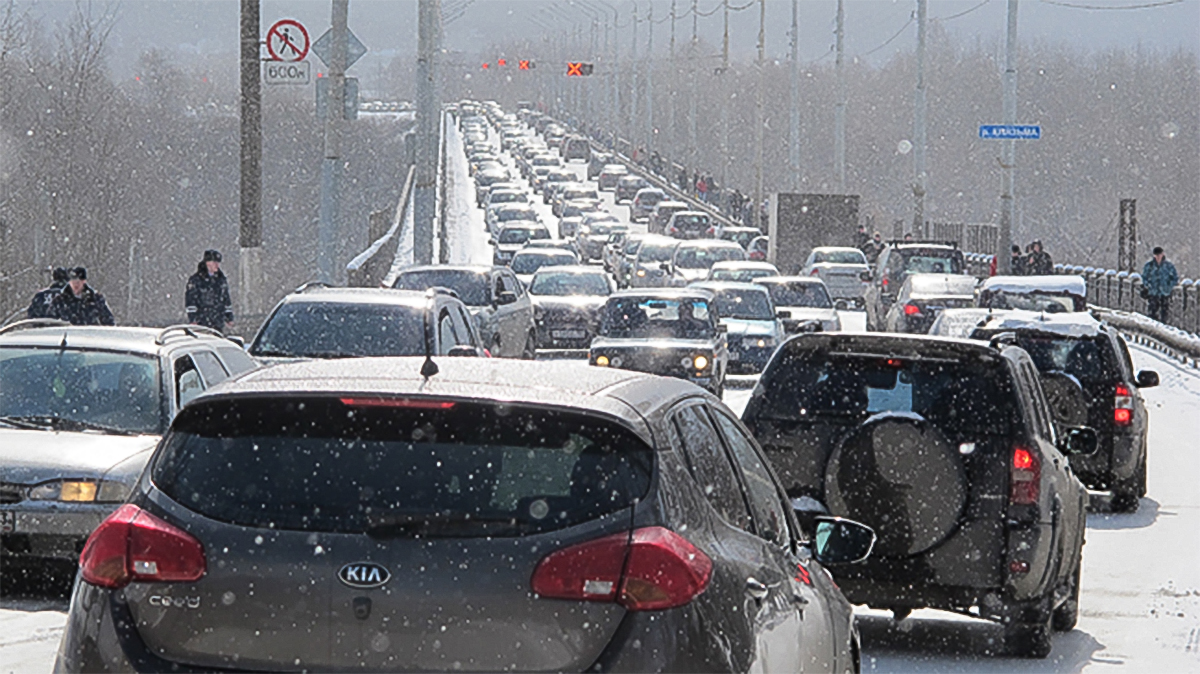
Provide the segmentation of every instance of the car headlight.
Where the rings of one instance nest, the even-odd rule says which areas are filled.
[[[28,497],[32,500],[90,503],[91,502],[123,502],[127,497],[131,487],[120,482],[101,480],[54,480],[37,485],[29,490]]]
[[[760,337],[755,339],[754,343],[757,347],[762,348],[774,346],[775,342],[775,338],[767,336],[769,337]]]
[[[709,359],[703,355],[696,355],[693,360],[693,364],[696,370],[703,370],[708,367],[709,363]]]
[[[637,276],[640,277],[645,277],[646,275],[646,270],[644,269],[639,268],[637,271]]]
[[[595,365],[602,367],[607,367],[609,364],[609,357],[602,355],[597,357],[595,361]]]

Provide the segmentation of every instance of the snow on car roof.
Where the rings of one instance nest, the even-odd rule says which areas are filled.
[[[1099,335],[1102,324],[1089,313],[1081,312],[1047,313],[1018,310],[1011,310],[995,316],[981,328],[990,332],[1013,330],[1021,330],[1051,333],[1069,337],[1089,337]]]
[[[950,274],[911,274],[906,281],[912,295],[916,296],[921,295],[948,296],[954,295],[973,296],[976,283],[974,277],[968,275]]]
[[[1082,297],[1086,297],[1087,292],[1085,279],[1079,276],[1069,275],[1043,275],[1041,276],[996,276],[986,279],[980,289],[984,292],[1003,292],[1017,294],[1031,294],[1036,292],[1049,293],[1064,293]]]

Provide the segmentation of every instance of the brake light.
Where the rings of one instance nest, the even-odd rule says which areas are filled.
[[[1040,491],[1040,460],[1033,452],[1026,448],[1018,447],[1013,450],[1010,491],[1010,503],[1021,505],[1032,505],[1038,502]]]
[[[819,276],[820,272],[821,271],[817,268],[813,268],[810,273],[810,276]]]
[[[341,398],[340,400],[344,405],[356,407],[379,407],[436,410],[445,410],[452,409],[457,403],[450,401],[398,398]]]
[[[912,304],[906,304],[904,307],[904,314],[910,316],[920,314],[921,310],[919,306]]]
[[[1123,384],[1117,384],[1115,388],[1114,407],[1114,423],[1119,426],[1128,426],[1132,424],[1133,399],[1129,388]]]
[[[889,281],[886,277],[881,280],[882,289],[886,292],[889,286]]]
[[[200,579],[206,572],[206,560],[202,544],[188,533],[131,504],[125,504],[104,520],[88,538],[80,557],[80,570],[84,581],[100,587],[115,589],[124,587],[132,582],[190,582]]]
[[[685,605],[705,590],[711,577],[712,565],[711,559],[681,536],[663,527],[646,527],[605,537],[559,550],[542,559],[534,572],[531,583],[533,591],[541,597],[585,601],[616,602],[630,610],[657,610]]]

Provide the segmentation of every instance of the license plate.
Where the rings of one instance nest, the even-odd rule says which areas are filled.
[[[736,361],[740,360],[740,353],[735,351],[729,351],[729,361]]]
[[[15,532],[16,528],[16,513],[12,511],[0,511],[0,532],[5,534]]]
[[[581,339],[586,336],[586,332],[583,330],[552,330],[550,335],[554,338],[559,339]]]

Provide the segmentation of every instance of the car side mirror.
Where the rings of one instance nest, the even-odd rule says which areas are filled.
[[[867,271],[861,271],[859,277],[862,282],[870,282],[872,279],[872,274],[869,270]]]
[[[494,239],[496,238],[489,238],[488,240],[488,244],[492,246],[496,246],[498,245],[496,240]]]
[[[1065,430],[1059,439],[1059,448],[1064,454],[1071,455],[1089,456],[1095,453],[1098,447],[1098,437],[1096,431],[1089,427],[1073,427]]]
[[[876,535],[870,527],[852,520],[827,516],[819,516],[814,519],[816,523],[813,550],[815,558],[822,564],[828,566],[858,563],[866,559],[872,550],[876,540]]]
[[[1148,388],[1158,386],[1160,382],[1159,376],[1156,371],[1147,370],[1138,371],[1136,381],[1138,388]]]
[[[517,294],[512,291],[501,291],[496,297],[495,303],[497,306],[511,304],[517,302]]]
[[[776,318],[781,319],[791,319],[791,311],[785,310],[778,310],[776,313]]]
[[[480,355],[476,347],[468,345],[456,345],[449,350],[447,354],[450,357],[477,357]]]

